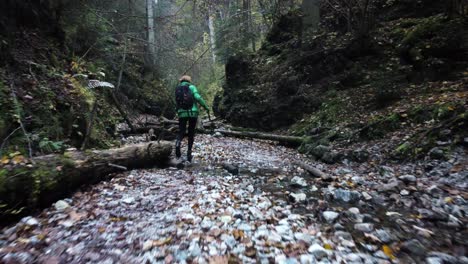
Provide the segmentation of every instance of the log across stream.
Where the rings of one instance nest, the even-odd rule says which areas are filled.
[[[0,168],[0,222],[19,214],[48,205],[74,191],[82,185],[98,182],[106,178],[109,174],[123,170],[156,166],[164,166],[170,163],[170,155],[172,151],[172,142],[162,141],[132,145],[121,148],[105,150],[85,151],[68,151],[63,154],[57,154],[35,157],[28,164],[13,165],[9,168]]]

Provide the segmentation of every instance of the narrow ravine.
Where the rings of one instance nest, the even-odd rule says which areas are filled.
[[[120,174],[111,179],[76,193],[71,197],[58,202],[38,215],[24,218],[18,224],[4,228],[0,234],[0,262],[5,263],[270,263],[407,263],[425,261],[431,263],[467,263],[466,252],[466,193],[458,180],[454,182],[450,194],[441,188],[431,187],[435,182],[431,176],[408,174],[420,169],[416,166],[383,166],[360,164],[325,165],[309,161],[295,150],[265,142],[199,135],[194,150],[195,162],[181,171],[173,168],[137,170]],[[452,173],[466,171],[467,163],[460,154],[449,165],[433,163],[432,171],[442,171],[441,167],[450,165]],[[329,177],[322,179],[313,177],[294,163],[299,160],[307,162],[325,172]],[[233,174],[223,169],[223,164],[229,164],[239,169]]]

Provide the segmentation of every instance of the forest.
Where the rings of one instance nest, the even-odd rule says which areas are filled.
[[[0,263],[339,263],[468,263],[468,2],[464,0],[33,0],[1,0],[0,5]]]

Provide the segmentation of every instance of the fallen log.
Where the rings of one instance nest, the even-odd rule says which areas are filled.
[[[328,180],[332,179],[332,177],[317,169],[303,162],[299,161],[295,161],[294,164],[300,167],[306,171],[313,176],[316,177],[320,178],[324,180]]]
[[[302,137],[290,136],[280,135],[264,133],[256,132],[237,131],[219,130],[214,130],[215,134],[217,132],[225,136],[243,138],[249,138],[276,141],[282,144],[293,146],[298,146],[302,144],[305,140],[306,139]]]
[[[68,151],[63,154],[55,154],[36,157],[29,161],[14,165],[7,165],[0,169],[0,222],[13,218],[18,214],[23,214],[44,206],[48,206],[53,202],[70,194],[82,185],[96,183],[109,177],[111,173],[120,172],[126,169],[134,169],[158,165],[163,166],[167,165],[172,149],[171,142],[162,141],[128,146],[116,149],[87,151]]]

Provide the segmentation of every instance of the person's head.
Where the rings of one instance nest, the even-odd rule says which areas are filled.
[[[185,75],[184,75],[178,80],[181,82],[185,82],[183,81],[190,82],[191,84],[192,80],[191,76]]]

